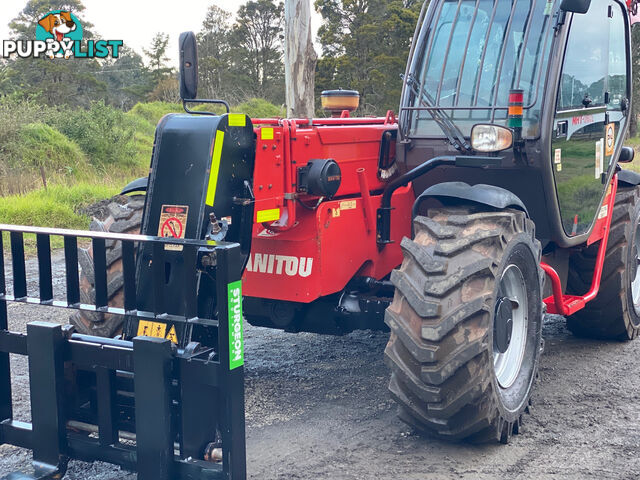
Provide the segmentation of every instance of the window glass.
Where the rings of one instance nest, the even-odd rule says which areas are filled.
[[[626,38],[626,26],[623,17],[624,13],[619,5],[612,3],[611,6],[613,15],[611,25],[609,40],[609,57],[608,80],[608,89],[610,96],[609,108],[613,110],[620,110],[621,101],[627,97]]]
[[[609,30],[602,27],[607,16],[606,5],[594,2],[586,14],[574,14],[570,29],[570,33],[565,53],[564,64],[558,100],[558,109],[562,110],[579,109],[587,107],[595,107],[604,105],[605,82],[609,60],[608,56]]]
[[[518,86],[524,90],[528,105],[535,104],[525,112],[523,130],[525,137],[536,136],[539,132],[539,104],[542,98],[542,92],[553,31],[550,27],[552,10],[549,3],[541,0],[444,0],[431,25],[423,25],[416,57],[410,77],[415,81],[413,94],[407,96],[406,106],[419,109],[407,114],[410,136],[443,136],[442,131],[434,121],[420,96],[418,90],[452,119],[465,135],[469,135],[472,126],[480,121],[491,121],[492,113],[491,107],[499,107],[493,113],[496,123],[506,123],[509,90]]]

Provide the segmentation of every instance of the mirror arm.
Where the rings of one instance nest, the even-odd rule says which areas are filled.
[[[214,116],[217,114],[210,112],[205,112],[190,110],[187,106],[188,103],[197,103],[214,104],[218,104],[222,105],[226,108],[226,112],[230,114],[230,106],[226,101],[222,100],[198,99],[183,99],[183,107],[186,113],[197,115],[210,115]]]

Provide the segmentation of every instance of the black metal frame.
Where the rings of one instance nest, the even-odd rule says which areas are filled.
[[[5,479],[58,479],[65,475],[68,459],[109,462],[138,473],[139,480],[241,480],[246,478],[244,395],[244,367],[230,368],[228,285],[240,280],[242,267],[239,245],[235,244],[129,235],[0,225],[0,443],[33,449],[33,467],[30,473],[11,473]],[[166,314],[161,310],[142,312],[136,310],[136,249],[143,243],[153,244],[153,262],[163,266],[166,245],[181,245],[185,267],[185,283],[196,286],[200,271],[216,277],[218,319],[202,319],[192,315],[197,301],[197,289],[185,301],[189,306],[185,318]],[[8,302],[13,302],[123,315],[125,319],[122,339],[108,339],[76,334],[70,326],[40,322],[28,323],[26,335],[8,330]],[[13,420],[9,354],[28,355],[31,404],[31,424]],[[187,335],[194,326],[210,330],[211,345],[197,344],[184,337],[177,345],[165,338],[134,337],[142,320],[160,323],[184,324]],[[108,305],[106,246],[112,242],[122,242],[124,290],[124,309]],[[78,264],[78,238],[90,239],[93,247],[96,295],[94,305],[81,304]],[[66,269],[66,301],[54,300],[50,240],[52,236],[63,237]],[[24,234],[36,235],[39,278],[39,297],[28,296],[24,241]],[[9,232],[13,278],[13,296],[7,293],[2,232]],[[165,276],[160,275],[154,281],[155,304],[161,307]],[[221,454],[222,462],[204,461],[213,453]]]

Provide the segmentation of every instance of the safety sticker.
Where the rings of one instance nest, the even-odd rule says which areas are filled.
[[[356,204],[357,206],[356,200],[351,200],[349,201],[344,201],[340,202],[340,210],[351,210],[356,209]]]
[[[330,209],[330,211],[332,215],[333,218],[339,218],[341,215],[341,209],[339,208],[333,208],[335,209]]]
[[[140,321],[138,327],[137,336],[144,336],[158,338],[165,338],[167,325],[163,323],[157,322],[144,321]]]
[[[264,141],[269,140],[273,140],[274,138],[274,129],[272,128],[262,128],[261,131],[261,139]]]
[[[602,139],[598,141],[597,140],[596,144],[595,161],[595,178],[599,180],[604,172],[604,139]]]
[[[562,160],[562,150],[558,148],[559,149],[555,149],[554,162],[556,164],[561,164]]]
[[[244,365],[243,325],[241,280],[228,284],[228,311],[229,333],[229,370],[233,370]]]
[[[168,238],[184,239],[185,237],[189,206],[169,205],[162,205],[158,234],[159,237]],[[183,247],[180,245],[175,245],[167,244],[165,246],[165,250],[172,251],[182,251]]]
[[[615,123],[611,123],[606,126],[605,132],[606,130],[606,151],[605,155],[610,156],[614,154],[615,146]]]
[[[600,220],[607,217],[608,215],[608,205],[604,204],[601,209],[598,216],[598,220]]]
[[[229,126],[232,127],[246,127],[246,116],[243,114],[229,114],[228,118]]]
[[[176,331],[175,325],[173,325],[169,331],[165,338],[171,341],[172,343],[177,344],[179,343],[178,338]]]

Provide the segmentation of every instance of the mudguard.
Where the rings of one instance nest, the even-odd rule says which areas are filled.
[[[523,211],[529,215],[523,201],[510,191],[500,187],[483,184],[479,184],[472,186],[463,182],[446,182],[431,186],[420,195],[414,204],[413,211],[413,218],[417,216],[420,207],[423,202],[430,198],[452,198],[465,200],[489,206],[498,209],[514,208]]]
[[[621,169],[618,173],[618,186],[631,187],[640,185],[640,173],[628,170]]]

